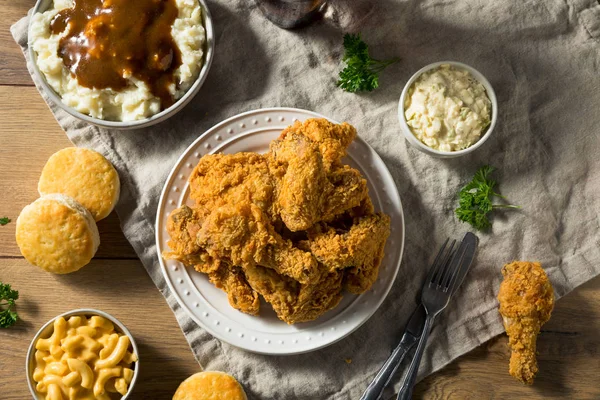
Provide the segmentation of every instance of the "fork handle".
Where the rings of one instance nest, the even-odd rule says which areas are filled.
[[[381,368],[373,380],[369,385],[359,400],[379,400],[384,390],[388,385],[401,363],[410,349],[414,346],[418,339],[419,338],[412,335],[407,332]]]
[[[427,315],[424,325],[422,334],[412,361],[407,374],[401,387],[396,400],[411,400],[413,390],[422,356],[430,333],[432,328],[435,316],[433,315]]]

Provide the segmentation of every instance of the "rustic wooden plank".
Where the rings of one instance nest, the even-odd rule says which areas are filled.
[[[10,26],[26,15],[29,9],[34,6],[36,0],[21,0],[17,1],[7,0],[0,0],[0,10],[2,10],[2,18],[0,18],[0,85],[25,85],[32,86],[33,83],[27,70],[25,61],[20,48],[15,42],[10,31]]]
[[[21,319],[16,325],[8,329],[0,329],[0,357],[2,368],[1,398],[5,400],[19,400],[30,398],[26,382],[25,367],[25,356],[32,337],[44,323],[59,314],[77,308],[93,308],[105,311],[113,315],[126,325],[134,336],[139,347],[141,372],[132,399],[170,399],[180,382],[190,375],[200,370],[178,325],[174,316],[160,293],[153,284],[140,262],[135,260],[96,260],[78,272],[67,276],[59,276],[46,273],[29,265],[23,259],[13,260],[0,259],[0,280],[11,283],[20,293],[18,312]]]
[[[0,104],[0,140],[2,151],[0,158],[0,170],[2,174],[2,187],[0,199],[0,217],[8,217],[13,220],[10,224],[0,227],[0,257],[18,257],[20,253],[14,238],[15,222],[22,208],[39,197],[37,190],[37,182],[42,169],[49,156],[58,150],[72,145],[58,124],[35,88],[31,87],[0,86],[0,96],[3,100]],[[125,258],[138,258],[122,233],[117,215],[113,213],[107,219],[100,221],[98,225],[101,235],[101,244],[96,257]]]
[[[54,152],[70,144],[34,87],[0,86],[0,119],[3,123],[0,127],[2,189],[0,199],[0,216],[9,216],[13,222],[0,228],[0,280],[12,283],[21,293],[19,312],[23,319],[16,327],[0,331],[0,357],[3,373],[1,397],[9,400],[28,398],[24,372],[24,358],[30,338],[44,322],[59,313],[77,307],[93,307],[102,309],[118,317],[132,330],[138,341],[143,361],[142,375],[133,398],[170,398],[179,382],[199,369],[170,310],[137,260],[117,260],[117,258],[135,258],[135,254],[120,231],[118,219],[114,214],[99,223],[102,244],[95,260],[78,273],[62,277],[46,274],[23,261],[14,240],[14,221],[23,207],[37,198],[37,179],[46,160]],[[539,341],[540,372],[534,386],[523,386],[507,374],[509,353],[504,335],[494,339],[455,361],[441,371],[427,378],[416,387],[415,398],[434,399],[494,399],[517,398],[540,399],[551,397],[586,399],[600,399],[600,387],[596,384],[600,371],[600,339],[597,334],[600,328],[600,277],[558,301],[552,320],[545,326]],[[33,5],[33,0],[14,2],[0,0],[0,6],[4,14],[0,29],[0,85],[32,85],[21,54],[7,29]],[[148,321],[149,310],[153,319]]]
[[[135,398],[170,398],[179,382],[199,369],[170,310],[138,261],[126,260],[98,260],[74,274],[63,276],[48,274],[28,265],[23,259],[9,260],[0,260],[0,279],[11,284],[21,292],[17,310],[22,319],[15,327],[0,331],[0,358],[5,366],[3,380],[9,400],[27,398],[24,370],[24,359],[31,337],[43,323],[60,313],[78,307],[98,308],[116,316],[132,331],[139,343],[143,367]],[[598,359],[600,318],[600,279],[596,279],[558,302],[552,319],[545,327],[539,342],[540,373],[533,387],[524,386],[508,375],[507,370],[509,354],[504,336],[494,339],[421,382],[416,389],[415,398],[432,399],[496,399],[517,398],[540,399],[551,397],[586,399],[600,398],[600,389],[595,383],[600,370]]]
[[[508,363],[510,355],[505,334],[492,340],[455,361],[437,373],[424,379],[415,389],[415,398],[422,399],[545,399],[549,398],[600,399],[600,387],[597,383],[600,375],[600,362],[598,358],[600,351],[600,278],[596,278],[576,290],[557,302],[552,318],[544,327],[538,341],[538,357],[540,371],[533,386],[522,385],[508,374]]]

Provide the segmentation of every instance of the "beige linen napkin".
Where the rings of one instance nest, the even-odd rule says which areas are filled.
[[[420,372],[422,378],[503,331],[495,300],[502,264],[517,259],[542,261],[560,297],[600,273],[600,245],[598,241],[600,200],[600,141],[597,134],[600,123],[600,7],[595,0],[498,1],[470,0],[450,2],[440,0],[347,2],[333,16],[351,30],[360,30],[376,58],[402,57],[402,61],[383,72],[379,89],[369,94],[348,94],[335,87],[342,51],[342,30],[325,21],[298,31],[283,31],[268,22],[250,0],[208,1],[216,29],[216,56],[208,78],[198,95],[181,113],[162,124],[138,131],[113,131],[100,129],[75,120],[46,99],[61,126],[76,145],[97,149],[112,161],[122,177],[122,196],[117,208],[125,234],[174,313],[200,364],[205,368],[229,371],[243,383],[252,399],[357,399],[397,342],[416,302],[416,293],[436,247],[448,236],[459,238],[470,227],[455,220],[456,193],[480,165],[489,163],[499,168],[496,176],[502,193],[523,210],[496,215],[491,233],[480,234],[481,242],[477,259],[461,290],[435,326]],[[158,267],[153,226],[158,199],[166,177],[181,152],[196,138],[218,121],[246,110],[275,106],[289,106],[309,109],[355,125],[360,135],[377,150],[394,176],[404,207],[406,222],[405,254],[395,286],[377,313],[357,331],[340,342],[310,354],[282,357],[250,354],[215,339],[192,322],[171,295]],[[397,120],[397,102],[404,83],[420,67],[439,60],[457,60],[472,65],[489,78],[498,95],[500,120],[490,140],[472,155],[452,160],[433,159],[411,148],[402,138]],[[27,50],[27,17],[11,27],[15,40]]]

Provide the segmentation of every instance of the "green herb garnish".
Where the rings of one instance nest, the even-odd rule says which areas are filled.
[[[10,221],[11,223],[11,219],[10,219],[7,217],[2,217],[4,218],[0,218],[0,225],[4,226],[5,225],[9,223]]]
[[[15,303],[19,296],[18,291],[11,289],[11,285],[0,282],[0,328],[7,328],[15,324],[18,318],[16,311],[13,311]]]
[[[490,166],[482,166],[475,174],[471,182],[462,188],[459,193],[459,207],[454,211],[459,220],[470,224],[478,230],[488,229],[491,225],[487,215],[494,209],[503,208],[520,208],[519,206],[502,204],[492,204],[492,197],[506,198],[493,190],[497,183],[493,180],[489,179],[489,175],[493,172],[495,168]]]
[[[339,79],[337,86],[348,92],[371,91],[377,88],[379,84],[378,80],[378,76],[381,71],[391,64],[397,62],[400,58],[396,58],[382,61],[371,58],[368,51],[368,45],[360,38],[360,34],[345,34],[343,44],[345,49],[345,53],[343,59],[346,63],[346,67],[339,73]]]
[[[461,110],[460,115],[462,120],[465,120],[470,110],[470,109],[466,107],[462,107]]]

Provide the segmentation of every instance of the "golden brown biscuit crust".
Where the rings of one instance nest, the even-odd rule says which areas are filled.
[[[51,156],[43,169],[38,186],[38,190],[41,196],[52,193],[59,193],[67,195],[75,199],[90,211],[97,222],[110,214],[119,198],[120,190],[120,183],[118,174],[110,162],[99,153],[95,151],[83,148],[70,147],[59,151]]]
[[[247,400],[247,397],[242,387],[235,378],[225,373],[216,371],[207,371],[194,374],[181,383],[173,397],[173,400]]]
[[[63,195],[46,195],[24,208],[17,220],[16,233],[16,240],[22,254],[31,264],[38,266],[47,271],[59,274],[64,274],[76,271],[90,262],[99,245],[99,237],[96,225],[91,215],[79,204],[77,208],[76,201]]]

